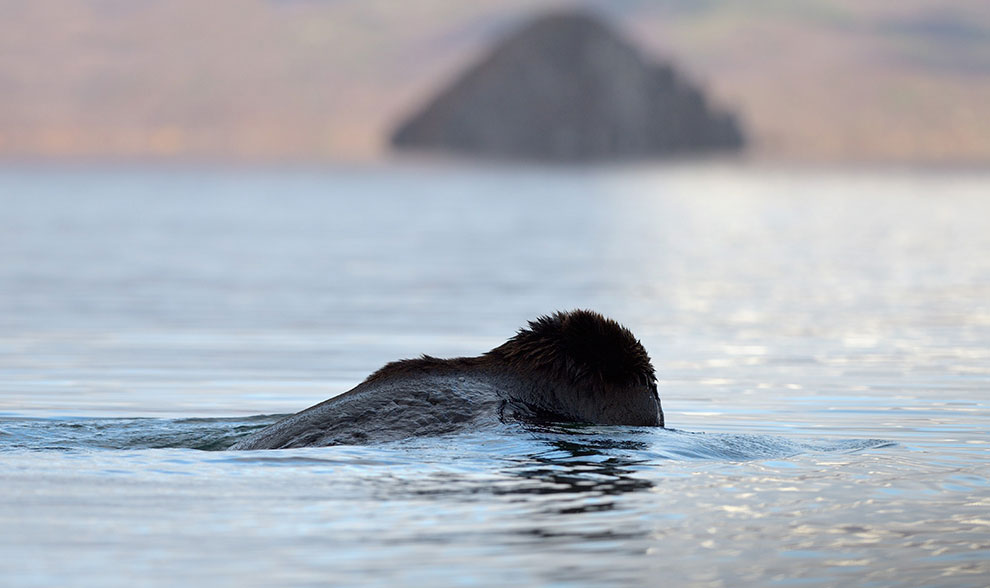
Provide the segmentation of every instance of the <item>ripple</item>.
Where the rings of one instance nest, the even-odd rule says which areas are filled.
[[[427,460],[437,453],[442,460],[451,445],[494,456],[524,455],[561,461],[593,462],[620,459],[631,462],[691,461],[742,461],[786,458],[809,453],[846,453],[890,446],[892,442],[876,439],[798,440],[769,435],[692,432],[672,429],[567,425],[529,426],[510,424],[491,430],[468,432],[436,438],[411,439],[382,445]],[[278,420],[281,415],[260,415],[251,417],[162,419],[148,418],[0,418],[0,451],[30,450],[34,451],[171,449],[224,450],[241,438]],[[316,448],[325,452],[322,457],[275,456],[270,452],[246,452],[224,459],[275,464],[313,462],[326,463],[326,448]],[[360,457],[370,465],[391,462],[368,457],[362,453]]]

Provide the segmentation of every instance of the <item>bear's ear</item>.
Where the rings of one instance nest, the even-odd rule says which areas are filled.
[[[586,310],[575,310],[568,312],[559,312],[536,319],[501,346],[489,353],[501,356],[507,361],[524,370],[531,369],[548,370],[556,376],[563,377],[576,384],[608,384],[621,387],[640,385],[655,388],[655,372],[647,352],[631,332],[618,323],[595,312]]]

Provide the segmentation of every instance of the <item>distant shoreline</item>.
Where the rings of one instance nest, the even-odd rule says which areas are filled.
[[[21,2],[0,25],[6,59],[0,61],[4,108],[0,109],[0,160],[107,161],[204,161],[253,165],[379,161],[388,157],[387,138],[397,124],[509,29],[535,13],[560,4],[549,0],[391,5],[386,12],[359,2],[193,2],[108,3],[91,0],[53,0],[42,3]],[[990,166],[990,24],[984,11],[961,4],[949,10],[936,0],[875,6],[824,0],[807,6],[765,2],[745,6],[721,0],[704,3],[585,3],[602,12],[651,57],[687,71],[716,105],[738,113],[748,140],[745,158],[755,161],[784,161],[798,165],[869,162],[873,165],[948,166]]]
[[[990,174],[990,162],[812,161],[792,159],[763,159],[748,157],[723,157],[646,160],[572,164],[519,161],[485,161],[447,156],[426,156],[405,154],[378,158],[354,159],[315,159],[249,160],[227,157],[204,158],[102,157],[0,157],[0,172],[42,170],[148,172],[173,171],[183,173],[196,171],[241,173],[262,172],[287,173],[370,172],[381,170],[409,171],[414,173],[433,172],[504,172],[565,174],[570,173],[647,173],[655,171],[680,172],[694,169],[715,170],[737,170],[757,173],[810,174],[848,173],[963,174],[981,175]]]

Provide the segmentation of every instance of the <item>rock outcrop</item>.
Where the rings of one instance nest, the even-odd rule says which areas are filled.
[[[598,19],[582,14],[564,14],[541,17],[499,44],[486,58],[463,74],[417,114],[399,126],[392,138],[393,147],[503,159],[554,161],[584,161],[680,156],[741,149],[745,141],[734,116],[711,109],[702,93],[668,65],[647,62],[637,51]]]

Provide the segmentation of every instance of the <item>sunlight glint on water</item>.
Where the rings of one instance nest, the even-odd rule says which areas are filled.
[[[317,172],[219,172],[4,170],[0,176],[0,551],[0,583],[6,586],[161,586],[219,578],[242,587],[281,584],[476,585],[677,585],[857,584],[982,586],[990,573],[990,491],[986,466],[990,445],[990,177],[981,174],[776,172],[713,167],[600,171],[364,169]],[[538,314],[575,307],[592,307],[629,325],[653,356],[670,431],[604,427],[535,431],[514,427],[382,446],[229,453],[215,451],[278,414],[293,412],[348,389],[386,362],[401,357],[474,355],[493,347]]]

